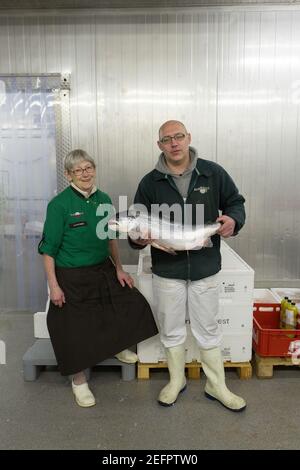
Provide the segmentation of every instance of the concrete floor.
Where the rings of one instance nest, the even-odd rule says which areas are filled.
[[[231,390],[245,397],[249,405],[244,413],[232,413],[217,403],[207,400],[203,393],[205,380],[203,374],[200,381],[188,380],[188,388],[173,408],[162,408],[156,402],[156,397],[167,379],[167,373],[160,370],[153,372],[149,381],[121,382],[119,368],[98,368],[93,374],[90,385],[97,399],[97,406],[87,409],[80,408],[75,404],[69,384],[56,370],[48,370],[42,373],[36,382],[24,382],[22,375],[22,355],[33,342],[33,316],[27,312],[17,313],[0,313],[0,339],[6,341],[7,355],[7,365],[0,365],[0,449],[93,449],[112,450],[123,449],[185,450],[206,449],[300,449],[300,443],[300,368],[275,369],[274,378],[267,380],[258,380],[255,376],[249,381],[240,381],[235,371],[226,371],[227,384]]]

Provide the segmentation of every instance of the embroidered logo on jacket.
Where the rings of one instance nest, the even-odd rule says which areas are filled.
[[[201,186],[199,187],[194,189],[194,191],[198,191],[202,194],[203,194],[207,193],[210,188],[211,187],[207,187]]]
[[[85,213],[83,212],[78,212],[78,211],[74,213],[69,214],[71,215],[69,216],[75,217],[79,217]]]

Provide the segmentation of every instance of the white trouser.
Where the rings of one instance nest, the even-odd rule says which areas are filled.
[[[220,345],[222,337],[221,331],[217,322],[217,317],[219,306],[219,288],[218,275],[214,275],[197,281],[188,281],[176,279],[164,278],[153,274],[153,291],[155,310],[159,327],[161,341],[166,348],[174,347],[185,342],[187,334],[186,327],[186,319],[189,315],[192,333],[201,349],[210,349]]]

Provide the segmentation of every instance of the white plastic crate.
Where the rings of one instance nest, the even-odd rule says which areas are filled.
[[[137,277],[137,287],[153,308],[154,301],[153,294],[152,278],[152,275],[145,275],[143,274]]]
[[[251,360],[252,352],[252,334],[247,333],[242,335],[240,332],[232,331],[231,334],[223,334],[221,349],[224,361],[239,362],[245,362]],[[137,349],[138,358],[141,363],[155,363],[166,360],[165,350],[160,341],[159,335],[148,339],[138,344]],[[189,363],[196,360],[196,361],[200,362],[200,350],[195,339],[190,332],[187,337],[185,345],[186,355],[186,363]]]
[[[156,363],[160,361],[165,361],[165,352],[162,344],[160,341],[159,335],[157,335],[140,342],[137,346],[137,352],[138,358],[141,363]]]
[[[159,335],[157,335],[137,344],[137,354],[140,362],[145,363],[156,363],[160,361],[166,361],[166,356],[164,347],[161,342]],[[191,332],[190,324],[187,321],[187,336],[185,344],[186,358],[185,362],[189,363],[193,361],[200,361],[200,352],[196,341]]]
[[[47,316],[47,312],[43,312],[38,312],[34,314],[34,337],[40,339],[49,339],[49,333],[46,320]]]
[[[241,330],[241,333],[248,331],[252,332],[253,312],[253,302],[243,303],[236,303],[232,302],[232,299],[224,299],[220,298],[219,303],[219,314],[217,318],[218,323],[223,332],[227,332],[232,329]],[[138,277],[138,288],[147,300],[151,307],[155,316],[155,311],[153,295],[152,280],[152,276],[142,275]]]
[[[140,251],[139,256],[137,271],[137,277],[144,276],[151,279],[152,277],[152,268],[151,255],[148,249],[143,251]]]
[[[276,304],[280,303],[280,302],[273,292],[269,289],[254,289],[253,294],[253,303],[268,304]],[[274,307],[260,306],[260,311],[273,311]],[[253,311],[256,311],[256,307],[257,306],[253,305]]]
[[[231,334],[224,334],[221,345],[221,349],[224,361],[239,362],[243,362],[250,361],[252,356],[252,333],[241,334],[240,332],[232,331]]]
[[[220,287],[220,298],[228,299],[232,299],[233,302],[239,302],[241,303],[252,302],[254,285],[254,270],[233,250],[226,244],[223,241],[221,245],[222,268],[219,273]]]
[[[219,326],[223,333],[230,333],[232,330],[239,331],[243,334],[248,332],[251,336],[252,332],[253,322],[253,303],[238,303],[228,302],[224,299],[221,298],[219,301],[219,313],[217,319]]]
[[[225,360],[230,360],[235,362],[248,361],[251,357],[253,310],[254,271],[223,241],[221,247],[222,261],[222,269],[219,274],[221,287],[220,288],[220,308],[217,321],[223,333],[222,352]],[[137,275],[138,279],[138,287],[149,303],[155,316],[154,299],[153,295],[150,246],[140,251]],[[159,335],[138,344],[137,350],[140,362],[150,363],[154,363],[165,360],[165,356],[164,349],[160,342]],[[200,360],[200,354],[198,346],[194,338],[191,333],[189,326],[186,344],[186,362],[190,362],[194,360]]]
[[[46,320],[50,302],[49,293],[49,287],[47,286],[48,297],[45,308],[45,311],[41,312],[38,312],[33,315],[34,329],[34,337],[40,339],[48,339],[50,338]]]
[[[278,299],[274,293],[269,289],[254,289],[253,294],[253,301],[257,303],[278,303]]]
[[[254,275],[254,270],[245,263],[229,246],[222,242],[221,246],[222,264],[222,270],[218,273],[220,284],[220,298],[237,303],[253,303]],[[145,286],[145,296],[149,295],[151,298],[151,290],[150,283],[152,283],[151,274],[151,259],[150,250],[145,250],[140,252],[137,274],[138,277],[143,276],[142,282]],[[146,287],[147,279],[149,284]]]
[[[274,295],[279,303],[280,303],[282,299],[286,296],[292,301],[296,303],[297,307],[300,312],[300,288],[294,288],[280,287],[278,288],[271,288],[271,290]]]
[[[136,288],[138,283],[137,276],[137,265],[123,265],[123,270],[129,273],[134,280],[134,281]]]

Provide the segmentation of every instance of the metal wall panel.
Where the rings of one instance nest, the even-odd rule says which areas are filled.
[[[284,4],[288,3],[295,4],[299,4],[299,0],[51,0],[51,2],[48,0],[0,0],[0,9],[14,10],[18,9],[22,10],[31,9],[49,10],[50,9],[93,9],[97,8],[102,9],[109,9],[116,8],[120,9],[137,8],[157,8],[194,7],[200,7],[243,5],[268,4]]]
[[[297,182],[299,173],[299,159],[297,145],[299,102],[299,40],[300,12],[288,12],[264,11],[255,12],[222,13],[219,18],[218,95],[218,132],[217,136],[218,148],[218,161],[230,171],[246,195],[248,220],[246,227],[232,245],[255,267],[257,280],[267,285],[281,281],[300,279],[299,264],[299,252],[300,194]]]
[[[247,200],[248,223],[237,239],[229,242],[256,270],[256,281],[262,285],[290,282],[296,285],[300,283],[300,202],[298,178],[300,167],[298,155],[298,122],[300,94],[300,9],[257,7],[256,8],[202,9],[120,13],[102,13],[74,15],[0,16],[0,73],[32,73],[71,72],[71,126],[73,147],[83,147],[96,157],[98,168],[98,181],[103,190],[107,191],[117,204],[119,194],[126,194],[130,203],[139,179],[154,166],[158,153],[156,143],[158,126],[165,120],[172,118],[183,120],[191,130],[194,144],[201,155],[222,164],[233,177]],[[122,248],[124,261],[129,262],[131,253],[124,244]]]

